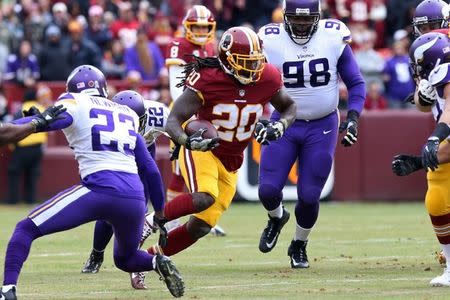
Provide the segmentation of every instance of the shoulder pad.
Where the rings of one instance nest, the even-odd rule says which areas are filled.
[[[344,42],[345,43],[351,43],[352,39],[350,30],[348,28],[342,21],[335,19],[324,19],[319,21],[319,27],[321,27],[324,32],[333,36],[338,36],[340,41]]]
[[[433,69],[430,73],[428,78],[430,82],[433,86],[438,86],[443,85],[450,82],[450,63],[446,63],[441,65],[440,65]]]

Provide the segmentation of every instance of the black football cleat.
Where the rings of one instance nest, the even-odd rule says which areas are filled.
[[[283,207],[283,213],[281,218],[269,217],[267,225],[263,231],[260,238],[259,249],[261,252],[265,253],[269,252],[276,246],[277,240],[281,230],[288,221],[290,217],[290,213],[285,209]]]
[[[104,252],[99,252],[93,249],[81,272],[87,274],[91,273],[92,274],[98,273],[104,259]]]
[[[292,240],[290,245],[288,249],[288,255],[290,258],[291,268],[309,268],[309,264],[306,251],[307,241],[293,240]]]
[[[16,292],[16,288],[17,287],[13,286],[8,291],[4,292],[0,290],[0,300],[17,300]]]
[[[183,296],[184,292],[184,283],[180,273],[179,273],[174,264],[169,257],[161,255],[156,255],[156,267],[155,271],[160,275],[160,279],[165,281],[167,287],[171,294],[175,297],[179,297]]]

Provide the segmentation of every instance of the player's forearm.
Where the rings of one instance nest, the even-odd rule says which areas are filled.
[[[44,130],[45,132],[58,130],[63,129],[68,127],[72,124],[73,120],[72,116],[68,113],[64,112],[59,115],[57,119],[48,125],[46,129]],[[14,120],[12,123],[17,125],[24,124],[28,124],[32,122],[32,121],[38,117],[34,116],[28,116],[30,117],[26,117]]]
[[[0,124],[0,146],[2,146],[9,143],[14,143],[19,141],[25,138],[31,134],[35,132],[36,129],[34,125],[30,123],[21,125],[9,124]]]
[[[174,115],[170,114],[168,120],[167,119],[166,131],[169,135],[173,141],[181,145],[184,145],[188,137],[181,126],[181,124],[185,122],[180,118]]]
[[[295,102],[291,102],[284,110],[285,111],[280,112],[280,121],[282,121],[286,129],[288,127],[295,121],[296,117],[297,108]]]
[[[365,83],[355,59],[352,51],[350,47],[346,45],[338,61],[337,69],[339,74],[342,79],[348,90],[348,110],[353,110],[360,114],[364,106],[366,92]]]

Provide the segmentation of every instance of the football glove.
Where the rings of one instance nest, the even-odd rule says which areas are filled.
[[[392,170],[395,175],[400,176],[406,176],[418,170],[423,169],[423,167],[421,157],[400,154],[395,156],[392,162]]]
[[[435,89],[428,80],[423,79],[419,81],[418,89],[418,93],[419,103],[424,106],[431,106],[436,102],[437,98],[436,90]]]
[[[201,128],[193,134],[187,138],[186,142],[185,143],[185,147],[189,150],[199,151],[203,151],[203,152],[211,150],[215,148],[220,145],[219,144],[220,138],[203,138],[203,133],[207,131],[207,129],[205,128]]]
[[[37,114],[33,120],[30,122],[35,126],[36,130],[34,131],[39,132],[43,131],[47,129],[48,125],[57,120],[63,118],[58,116],[66,111],[66,107],[65,109],[62,104],[57,106],[52,106],[48,108],[42,113]]]
[[[261,120],[256,123],[254,135],[255,138],[258,143],[265,145],[269,144],[270,141],[273,141],[279,139],[284,133],[285,129],[285,125],[280,121],[276,121],[272,122],[265,120]]]
[[[423,148],[422,153],[422,163],[425,169],[431,169],[431,171],[436,171],[434,170],[438,168],[439,163],[437,155],[440,142],[438,137],[432,136],[427,141],[427,142]]]
[[[37,115],[41,113],[40,112],[39,109],[34,106],[31,107],[27,110],[23,110],[22,112],[25,118],[26,117]]]
[[[155,214],[153,218],[154,230],[154,234],[158,229],[160,233],[158,241],[159,246],[164,247],[167,245],[167,234],[168,236],[167,230],[164,225],[167,223],[167,220],[168,219],[159,217]]]
[[[351,146],[357,142],[358,132],[358,124],[356,119],[347,119],[347,120],[341,123],[339,127],[339,133],[346,131],[345,135],[344,136],[341,141],[341,145],[342,143],[345,147],[349,147]]]

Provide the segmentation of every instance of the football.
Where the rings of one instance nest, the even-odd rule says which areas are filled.
[[[185,127],[185,131],[188,136],[192,135],[193,134],[197,131],[202,128],[206,128],[207,130],[203,135],[204,138],[214,138],[218,137],[218,133],[216,128],[215,128],[213,124],[208,121],[204,120],[195,119],[188,121],[188,122]]]

